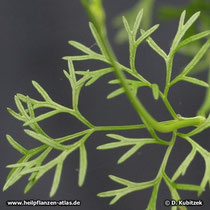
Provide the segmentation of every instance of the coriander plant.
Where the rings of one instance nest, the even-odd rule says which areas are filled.
[[[27,149],[21,145],[11,136],[7,134],[7,139],[11,146],[21,153],[22,157],[16,163],[6,166],[11,169],[4,186],[5,191],[25,175],[29,175],[28,183],[24,191],[26,193],[34,186],[41,177],[51,169],[55,168],[54,178],[49,196],[54,196],[59,186],[64,162],[69,155],[78,150],[80,159],[79,164],[78,185],[83,186],[88,166],[86,145],[90,136],[94,133],[103,131],[110,140],[110,143],[103,144],[97,147],[98,150],[108,150],[123,147],[131,147],[118,159],[118,165],[124,162],[147,144],[160,145],[165,148],[165,153],[158,171],[155,177],[151,180],[143,180],[139,182],[128,180],[123,175],[120,177],[113,175],[109,175],[109,178],[123,186],[116,189],[111,189],[108,191],[99,193],[98,197],[111,197],[111,204],[115,204],[121,198],[130,193],[143,190],[149,188],[153,189],[147,206],[141,206],[140,209],[155,210],[160,184],[165,183],[171,194],[171,198],[177,201],[181,199],[178,191],[194,191],[198,193],[198,197],[206,189],[206,185],[210,182],[210,152],[199,144],[197,140],[196,135],[202,132],[210,127],[210,117],[205,114],[189,117],[182,116],[176,113],[168,98],[170,94],[171,87],[182,81],[209,88],[209,83],[188,75],[206,54],[210,47],[210,29],[184,38],[189,29],[194,25],[201,12],[196,12],[186,20],[186,11],[182,12],[177,29],[177,31],[171,44],[169,52],[165,52],[151,36],[158,29],[159,25],[154,25],[146,30],[142,30],[141,23],[144,18],[144,10],[140,10],[137,15],[133,24],[129,24],[125,16],[122,19],[129,41],[129,66],[124,65],[118,61],[108,41],[105,23],[105,12],[102,6],[102,0],[81,0],[82,4],[86,10],[90,18],[90,30],[101,52],[96,52],[81,43],[74,41],[70,41],[69,44],[83,53],[82,55],[66,56],[62,58],[68,62],[68,70],[64,70],[65,75],[70,84],[72,91],[72,107],[67,107],[62,105],[52,99],[39,83],[33,81],[32,84],[41,96],[42,100],[35,99],[23,94],[18,94],[14,97],[18,112],[8,108],[9,113],[18,120],[23,122],[25,133],[33,139],[42,143],[42,146],[36,147],[31,149]],[[125,93],[131,105],[134,109],[139,118],[139,124],[135,125],[110,125],[104,126],[92,124],[81,112],[79,106],[79,100],[82,89],[91,85],[99,79],[108,74],[115,74],[116,79],[109,81],[110,85],[118,85],[119,87],[108,95],[106,99],[111,99]],[[144,77],[136,66],[137,49],[141,48],[142,42],[146,42],[151,49],[165,62],[165,84],[163,90],[160,89],[158,84],[150,82]],[[46,133],[41,127],[39,123],[60,113],[64,113],[73,117],[80,121],[86,128],[76,133],[58,138],[53,138]],[[162,121],[155,120],[137,96],[138,91],[143,87],[146,87],[150,89],[155,100],[161,100],[171,117]],[[203,44],[197,51],[194,56],[186,66],[173,79],[172,75],[174,59],[175,55],[184,47],[188,46],[196,41],[202,39],[206,40]],[[205,170],[199,185],[185,183],[181,183],[176,180],[185,174],[196,154],[200,154],[205,162]],[[190,144],[191,150],[183,160],[179,167],[175,169],[173,175],[169,176],[166,171],[167,164],[176,142],[181,140]],[[104,62],[104,68],[81,71],[76,69],[75,62],[93,60]],[[138,138],[131,138],[127,136],[120,135],[118,132],[123,130],[143,130],[147,131],[150,137],[139,136]],[[57,150],[59,153],[54,159],[46,161],[47,157],[53,150]],[[170,140],[165,139],[159,134],[166,133],[172,134]],[[38,111],[47,107],[50,111],[38,115]],[[174,206],[171,210],[180,209],[187,209],[186,206]],[[182,129],[188,127],[188,131]]]

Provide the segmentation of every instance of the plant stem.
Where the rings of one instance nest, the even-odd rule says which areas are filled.
[[[121,85],[124,89],[127,96],[129,100],[137,112],[139,116],[142,120],[144,122],[146,122],[146,125],[149,132],[150,130],[149,126],[160,132],[165,133],[171,132],[180,128],[199,125],[205,121],[204,117],[199,116],[192,118],[188,118],[182,119],[175,121],[170,121],[172,122],[166,125],[163,125],[156,121],[148,112],[144,107],[140,100],[136,97],[130,89],[125,76],[121,68],[117,63],[116,61],[117,61],[116,57],[110,45],[105,32],[103,32],[107,30],[101,30],[98,28],[103,28],[103,29],[107,28],[105,26],[97,25],[95,29],[96,29],[100,38],[101,43],[103,46],[104,51],[106,55],[114,69],[116,76],[119,80]],[[173,59],[168,59],[170,60],[166,61],[167,66],[167,70],[166,87],[164,95],[167,96],[168,88],[169,88],[172,68]],[[93,12],[91,15],[89,12],[89,16],[92,18],[93,22],[97,23],[96,19],[97,15]],[[100,10],[104,10],[101,4],[100,6]],[[170,53],[173,53],[173,49],[172,49]],[[102,23],[100,24],[104,24],[104,22]],[[91,12],[91,10],[88,11]]]
[[[202,116],[206,116],[206,115],[210,110],[210,63],[209,63],[208,78],[208,80],[209,88],[207,89],[204,101],[202,105],[198,111],[197,114]],[[209,57],[210,60],[210,52],[208,57]]]
[[[166,107],[174,119],[177,119],[177,115],[169,102],[167,98],[168,97],[165,97],[163,93],[160,91],[159,92],[160,96]]]
[[[116,63],[115,60],[115,56],[112,50],[106,37],[101,34],[99,34],[102,42],[112,65],[114,67],[116,75],[125,91],[125,92],[133,106],[139,115],[142,120],[145,121],[156,130],[160,132],[165,133],[171,132],[180,128],[192,126],[199,125],[205,121],[205,118],[200,116],[195,117],[191,118],[187,118],[173,121],[165,125],[163,125],[156,121],[147,111],[144,107],[143,105],[138,99],[132,92],[129,88],[124,74]]]
[[[145,125],[143,124],[139,124],[141,125],[130,125],[114,126],[95,126],[94,129],[96,131],[107,131],[122,130],[133,130],[145,128]]]

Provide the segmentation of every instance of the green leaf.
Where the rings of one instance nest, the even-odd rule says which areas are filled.
[[[69,44],[81,51],[89,55],[94,55],[95,54],[94,51],[93,51],[89,48],[82,44],[76,41],[69,41]]]
[[[26,98],[27,107],[28,107],[29,116],[30,118],[34,118],[35,116],[32,104],[31,100],[28,95]]]
[[[37,182],[40,179],[36,179],[36,178],[38,174],[37,170],[36,172],[33,172],[30,176],[28,180],[29,180],[29,182],[26,186],[24,190],[24,193],[28,193],[31,189]],[[53,149],[48,147],[42,154],[42,156],[41,154],[36,162],[36,167],[38,167],[42,165],[42,163],[51,151]]]
[[[127,79],[126,82],[127,80],[127,84],[128,84],[130,89],[133,93],[135,95],[137,94],[138,88],[143,87],[141,86],[146,86],[146,84],[140,81],[133,80]],[[124,93],[125,92],[123,87],[118,88],[120,89],[115,90],[108,95],[107,98],[108,99],[110,99],[120,95]],[[120,83],[119,80],[113,80],[109,81],[109,84],[118,84]]]
[[[108,191],[106,192],[98,193],[97,196],[100,197],[111,197],[115,196],[114,199],[113,198],[109,204],[112,205],[116,203],[119,199],[129,193],[130,192],[126,192],[126,187],[125,190],[121,189]]]
[[[185,34],[185,33],[192,25],[198,18],[200,16],[200,12],[196,12],[195,14],[191,16],[189,20],[183,25],[181,21],[181,27],[183,27],[183,29],[182,33]],[[186,12],[185,13],[186,15]],[[183,20],[184,22],[184,19]]]
[[[127,32],[129,37],[131,37],[132,36],[132,32],[128,23],[127,19],[123,16],[122,18],[124,26]]]
[[[69,147],[67,146],[61,145],[61,144],[48,137],[41,135],[43,134],[36,133],[30,130],[24,130],[26,134],[27,134],[37,140],[45,144],[54,148],[58,150],[65,150]]]
[[[116,196],[111,200],[110,205],[112,205],[118,201],[119,199],[128,194],[132,192],[138,191],[141,190],[152,187],[155,183],[155,181],[154,180],[146,182],[138,183],[132,182],[125,179],[124,179],[114,176],[111,175],[110,178],[116,182],[121,184],[127,186],[127,187],[121,189],[108,191],[106,192],[99,193],[97,196],[102,197],[111,197]]]
[[[136,42],[137,46],[143,41],[149,37],[155,30],[158,30],[156,29],[160,26],[159,25],[158,23],[157,25],[155,25],[149,29],[140,36],[140,38],[138,38]]]
[[[158,143],[155,139],[145,138],[127,138],[119,135],[113,134],[108,134],[107,136],[115,139],[121,142],[117,142],[109,143],[102,145],[98,146],[97,149],[101,150],[112,149],[121,147],[135,145],[130,149],[123,155],[121,157],[118,161],[118,165],[119,164],[125,161],[130,157],[138,150],[143,146],[147,144],[154,144]]]
[[[176,51],[177,51],[181,48],[189,44],[205,37],[209,35],[210,35],[210,30],[207,31],[203,32],[202,32],[195,35],[191,36],[188,38],[184,40],[177,46]]]
[[[18,109],[22,115],[26,118],[28,118],[28,116],[20,100],[16,95],[15,98],[15,102]]]
[[[36,122],[38,122],[44,120],[53,116],[57,114],[62,112],[62,110],[54,110],[40,115],[39,116],[29,120],[24,123],[23,126],[27,126]]]
[[[26,186],[24,190],[24,192],[25,194],[29,192],[34,185],[38,182],[38,181],[39,180],[34,177],[33,179],[30,179],[30,181]],[[34,176],[37,175],[37,172],[35,172],[31,174],[31,176],[34,175]]]
[[[71,85],[72,89],[75,89],[76,81],[75,71],[74,67],[73,62],[70,58],[68,61],[69,76],[68,78],[69,78]]]
[[[63,165],[63,162],[59,162],[57,165],[55,173],[53,182],[52,187],[50,193],[50,197],[53,197],[55,194],[58,188],[60,182]]]
[[[25,117],[22,116],[14,111],[10,108],[7,108],[8,112],[15,118],[21,121],[25,121]]]
[[[131,143],[124,144],[124,143],[119,142],[115,142],[113,143],[109,143],[102,145],[98,146],[97,149],[100,150],[112,149],[122,147],[131,145]]]
[[[52,100],[47,93],[36,81],[32,81],[32,83],[33,85],[40,94],[45,100],[46,101],[51,102]]]
[[[110,68],[106,68],[98,70],[92,71],[86,70],[88,71],[76,71],[75,73],[79,75],[83,75],[84,77],[79,80],[78,83],[80,80],[84,80],[80,82],[86,82],[85,86],[89,86],[91,85],[101,77],[111,72],[113,72],[113,68],[111,66]]]
[[[182,75],[187,75],[193,68],[201,59],[209,48],[210,46],[210,38],[202,47],[197,53],[195,56],[191,61],[184,69],[181,74]]]
[[[159,86],[156,84],[152,84],[151,86],[154,99],[157,100],[158,100],[159,96]]]
[[[19,94],[16,94],[19,99],[24,102],[27,103],[27,97],[29,97],[22,94],[18,93]],[[30,101],[33,105],[41,102],[42,101],[40,101],[30,98]]]
[[[21,172],[22,168],[22,167],[18,168],[13,168],[10,172],[8,176],[5,184],[3,188],[3,191],[7,190],[10,187],[14,184],[22,177],[19,173]],[[27,161],[30,157],[30,155],[25,155],[18,161],[16,162],[19,163],[27,162]]]
[[[170,191],[172,199],[176,201],[182,200],[181,199],[175,187],[175,184],[172,182],[171,181],[168,176],[164,173],[164,179]],[[182,206],[183,210],[187,210],[186,207]]]
[[[138,144],[136,145],[129,150],[122,156],[121,157],[118,161],[117,163],[120,164],[124,162],[135,153],[140,149],[141,146],[142,148],[143,144]]]
[[[201,86],[208,88],[209,86],[209,84],[203,81],[196,78],[185,76],[184,77],[183,75],[182,80],[188,82]]]
[[[203,158],[205,162],[205,172],[202,180],[200,186],[200,190],[198,192],[198,197],[204,190],[205,192],[205,188],[208,182],[210,186],[210,154],[207,150],[202,147],[187,135],[185,134],[179,134],[182,138],[186,139],[192,146],[193,147],[197,148],[196,149],[200,154]],[[206,121],[209,122],[209,118],[210,118],[209,116]],[[205,124],[205,123],[206,122],[202,123]]]
[[[6,179],[7,182],[12,176],[15,176],[12,174],[15,174],[17,170],[17,169],[20,170],[20,168],[12,168],[9,173]],[[21,157],[17,162],[18,163],[20,163],[24,161],[27,155],[25,155]]]
[[[176,179],[178,179],[180,175],[184,176],[186,172],[187,169],[191,163],[194,158],[196,154],[196,152],[197,152],[195,147],[193,147],[191,151],[184,160],[178,168],[174,174],[171,180],[172,180],[173,183]]]
[[[171,52],[175,53],[175,51],[180,41],[183,37],[187,31],[196,20],[199,17],[200,13],[200,12],[195,13],[186,23],[185,25],[184,23],[186,12],[187,11],[183,11],[181,15],[178,28],[177,33],[173,41],[170,51]]]
[[[65,56],[61,58],[65,60],[69,61],[67,60],[78,61],[93,60],[101,61],[106,63],[110,63],[109,60],[102,55],[101,54],[95,53],[95,55],[86,55],[70,56]]]
[[[127,186],[134,186],[136,183],[130,181],[126,179],[121,178],[113,175],[109,175],[109,178],[114,181],[122,185]]]
[[[14,140],[10,135],[6,135],[6,137],[8,141],[13,148],[21,153],[21,154],[26,155],[28,152],[28,150],[26,149]]]
[[[109,60],[108,58],[110,57],[107,55],[106,49],[105,49],[102,41],[94,25],[90,22],[89,25],[91,31],[93,36],[94,37],[99,48],[102,54]]]
[[[143,14],[143,9],[141,9],[138,14],[135,21],[132,32],[133,32],[133,36],[136,37],[138,30],[140,26]]]
[[[187,184],[175,184],[176,189],[180,190],[195,191],[199,191],[203,189],[201,187],[197,185]]]
[[[87,171],[87,153],[84,143],[82,143],[80,147],[80,163],[79,176],[78,185],[81,187],[84,183],[85,178]]]
[[[198,195],[201,195],[202,192],[206,190],[205,189],[208,182],[210,187],[210,156],[209,152],[208,155],[204,155],[205,153],[200,154],[202,155],[205,161],[205,172],[202,180],[200,185],[201,189],[198,193]]]
[[[111,99],[124,93],[125,92],[123,88],[121,87],[122,88],[117,89],[109,94],[107,97],[107,99]]]
[[[151,37],[148,37],[146,40],[150,47],[157,53],[165,60],[167,60],[168,56],[167,55],[155,42]],[[145,33],[145,31],[143,30],[140,31],[143,33]]]

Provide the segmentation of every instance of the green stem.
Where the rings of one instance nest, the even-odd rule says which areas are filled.
[[[186,127],[199,125],[206,120],[204,119],[206,118],[199,116],[191,118],[187,118],[173,121],[167,125],[163,125],[158,122],[149,114],[140,101],[132,92],[129,88],[127,84],[126,78],[124,74],[116,63],[115,60],[115,56],[111,48],[107,39],[101,34],[99,34],[102,42],[112,65],[114,67],[116,75],[125,91],[126,94],[130,101],[142,120],[145,121],[152,127],[156,130],[160,132],[166,133],[171,132],[180,128]]]
[[[162,99],[162,100],[164,103],[169,112],[175,120],[176,118],[177,120],[177,115],[169,102],[167,98],[168,97],[165,97],[163,93],[160,91],[159,92],[160,96]]]
[[[124,130],[133,130],[145,128],[145,125],[143,124],[139,124],[141,125],[130,125],[114,126],[98,126],[94,127],[94,130],[97,131],[109,131]]]
[[[117,65],[116,60],[117,60],[107,38],[106,33],[103,33],[103,30],[97,30],[97,29],[101,27],[102,26],[97,25],[96,29],[98,33],[101,40],[100,40],[106,55],[110,61],[110,62],[114,69],[116,76],[119,80],[122,87],[123,87],[128,98],[142,120],[144,122],[146,122],[147,127],[148,131],[149,129],[148,125],[160,132],[166,133],[171,132],[180,128],[199,125],[206,120],[205,119],[204,117],[198,116],[193,118],[189,118],[181,119],[174,122],[172,120],[171,123],[166,125],[163,125],[156,121],[147,111],[144,107],[143,105],[133,93],[130,89],[125,76],[119,65]],[[167,84],[170,83],[170,79],[172,67],[172,63],[173,61],[172,59],[167,62],[168,73],[167,76]],[[92,19],[96,18],[95,14],[94,13],[90,15]],[[103,10],[102,5],[101,5],[100,9]],[[96,20],[93,22],[97,22]],[[105,28],[105,26],[103,27],[101,28]],[[167,95],[166,93],[165,96]]]
[[[89,121],[78,111],[75,112],[75,117],[85,125],[89,128],[94,128],[94,125],[89,122]]]
[[[164,171],[165,171],[168,160],[170,155],[175,143],[177,134],[175,133],[177,132],[174,132],[172,138],[168,147],[165,154],[160,168],[158,173],[157,177],[161,175],[162,176]]]
[[[198,111],[197,114],[202,116],[206,116],[207,114],[210,110],[210,63],[209,65],[208,76],[208,80],[209,88],[207,89],[204,101],[202,105]],[[210,59],[210,56],[209,57]]]

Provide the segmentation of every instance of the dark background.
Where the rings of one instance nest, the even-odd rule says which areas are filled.
[[[0,0],[0,64],[1,68],[0,85],[0,138],[1,142],[0,165],[0,188],[2,189],[9,170],[4,167],[15,162],[22,156],[7,143],[5,136],[8,133],[27,148],[31,148],[38,144],[24,134],[21,123],[16,120],[8,114],[6,107],[15,108],[13,97],[17,93],[22,93],[39,99],[39,97],[32,85],[31,80],[39,82],[56,102],[71,107],[71,90],[62,70],[67,68],[66,62],[61,59],[64,55],[74,55],[80,53],[68,44],[68,40],[76,40],[92,48],[97,50],[88,27],[88,19],[78,0],[29,0]],[[96,151],[96,147],[110,140],[102,133],[98,133],[91,136],[87,143],[88,159],[88,170],[84,187],[78,188],[77,181],[79,160],[77,151],[68,157],[65,163],[59,188],[56,194],[52,199],[59,200],[70,200],[77,199],[82,201],[81,207],[64,207],[69,209],[90,210],[94,209],[107,210],[128,210],[145,209],[149,200],[151,189],[130,194],[123,198],[113,206],[108,205],[110,198],[105,199],[95,196],[100,192],[120,188],[121,186],[109,180],[108,175],[112,174],[129,180],[138,182],[151,180],[155,177],[166,148],[157,145],[144,147],[137,153],[120,166],[116,164],[118,159],[128,148],[102,151]],[[138,117],[124,95],[112,100],[106,100],[106,96],[115,88],[106,83],[115,77],[111,75],[97,81],[94,85],[83,90],[81,94],[80,107],[81,112],[95,125],[119,125],[140,123]],[[203,99],[205,91],[203,88],[184,83],[181,83],[171,90],[170,100],[176,112],[184,116],[194,116]],[[54,169],[41,179],[28,194],[24,195],[23,191],[26,184],[27,178],[23,178],[5,192],[1,192],[0,206],[2,210],[12,208],[4,206],[7,199],[14,200],[49,199],[49,193],[53,177]],[[145,45],[138,51],[137,66],[148,80],[157,83],[163,88],[165,77],[164,62]],[[103,2],[107,13],[107,22],[109,30],[109,36],[119,60],[124,64],[128,66],[128,53],[127,44],[119,46],[112,41],[116,32],[111,26],[111,19],[134,4],[136,0],[128,1],[123,0],[115,1],[107,0]],[[46,121],[41,124],[51,136],[58,137],[83,129],[82,125],[76,120],[63,114]],[[169,116],[160,101],[155,102],[152,97],[151,92],[146,89],[138,94],[147,108],[154,117],[159,120],[168,120]],[[164,50],[168,51],[172,39],[176,30],[177,20],[169,23],[162,22],[160,27],[153,37]],[[190,146],[182,140],[178,140],[171,156],[167,171],[168,175],[171,176],[180,163],[190,150]],[[204,161],[198,154],[184,177],[180,180],[188,183],[199,184],[204,171]],[[158,197],[157,210],[165,209],[163,203],[165,199],[170,198],[169,192],[166,186],[162,183]],[[209,131],[196,138],[202,146],[209,149]],[[174,68],[175,73],[180,71],[180,69],[188,60],[179,55],[175,59],[176,64]],[[203,209],[210,209],[209,188],[200,197],[204,202]],[[77,65],[78,70],[91,68],[96,69],[102,65],[95,62]],[[181,192],[182,199],[196,199],[196,193],[186,192]],[[120,132],[126,136],[138,136],[145,137],[143,132],[136,131],[124,133]],[[157,0],[155,8],[169,1]],[[58,209],[62,207],[35,207],[39,209]],[[161,22],[154,17],[153,24]],[[181,1],[173,1],[175,5]],[[32,209],[33,207],[25,207],[25,209]],[[200,207],[188,209],[201,209]],[[206,77],[205,73],[200,76]]]

